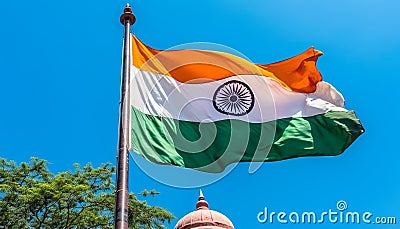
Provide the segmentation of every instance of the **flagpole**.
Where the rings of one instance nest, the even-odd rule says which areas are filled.
[[[120,18],[121,23],[123,24],[125,29],[124,33],[123,70],[122,68],[121,96],[120,107],[119,128],[118,149],[117,162],[116,187],[114,222],[114,229],[128,229],[128,181],[129,159],[129,143],[130,141],[129,136],[130,127],[129,129],[130,115],[130,90],[129,86],[130,78],[130,66],[131,62],[130,55],[130,26],[136,21],[135,17],[132,13],[131,7],[127,4]]]

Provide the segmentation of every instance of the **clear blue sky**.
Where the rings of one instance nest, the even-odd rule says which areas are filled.
[[[336,208],[338,200],[346,200],[349,211],[370,212],[377,216],[397,216],[397,225],[369,226],[373,228],[398,228],[400,223],[400,155],[398,133],[400,128],[397,116],[400,110],[398,102],[400,35],[400,4],[397,0],[319,1],[315,0],[245,1],[233,0],[171,1],[130,1],[138,21],[131,30],[145,43],[155,48],[162,49],[189,42],[214,42],[236,49],[257,63],[269,63],[293,56],[312,46],[324,52],[317,65],[325,80],[334,85],[345,96],[347,108],[355,110],[367,131],[343,154],[336,157],[324,157],[302,158],[264,164],[255,174],[248,175],[248,163],[241,164],[221,180],[202,189],[212,209],[222,212],[230,218],[238,229],[249,228],[363,228],[367,226],[340,224],[305,225],[259,224],[256,215],[266,207],[272,211],[298,212],[309,211],[321,212]],[[118,108],[123,28],[118,19],[127,1],[46,1],[42,0],[32,1],[0,1],[0,157],[26,162],[31,155],[50,160],[52,172],[71,169],[74,162],[85,164],[90,161],[96,166],[108,161],[115,163],[117,136]],[[149,203],[166,207],[179,218],[193,210],[198,194],[198,189],[185,189],[170,187],[157,182],[143,173],[132,161],[130,168],[130,190],[135,192],[153,188],[161,192],[159,196],[147,199]]]

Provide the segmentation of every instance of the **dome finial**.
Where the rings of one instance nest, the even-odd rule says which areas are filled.
[[[202,190],[200,189],[198,201],[196,205],[196,208],[197,210],[202,209],[209,209],[208,206],[208,202],[206,201],[205,200]]]

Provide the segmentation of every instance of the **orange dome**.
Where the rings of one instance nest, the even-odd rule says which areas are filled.
[[[188,214],[179,220],[174,228],[175,229],[235,229],[232,223],[227,217],[220,213],[216,211],[211,210],[208,208],[208,204],[203,195],[200,189],[200,195],[197,202],[196,206],[196,210]]]

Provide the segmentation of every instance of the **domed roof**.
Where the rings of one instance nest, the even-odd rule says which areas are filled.
[[[220,213],[216,211],[211,210],[208,208],[208,204],[203,195],[200,189],[200,194],[196,206],[196,210],[186,215],[178,221],[174,229],[235,229],[232,223],[227,217]]]

